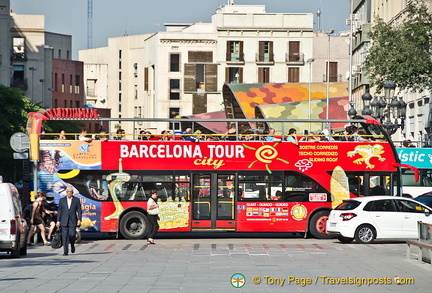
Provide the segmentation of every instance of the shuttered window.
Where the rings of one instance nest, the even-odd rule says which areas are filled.
[[[288,82],[291,83],[295,83],[299,82],[299,68],[297,67],[289,67],[288,70]]]

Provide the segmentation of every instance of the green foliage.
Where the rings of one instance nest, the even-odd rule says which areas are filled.
[[[13,160],[13,154],[14,152],[10,146],[10,137],[17,132],[25,132],[28,115],[27,112],[38,111],[40,107],[31,103],[29,99],[23,96],[20,90],[2,86],[0,86],[0,103],[2,107],[0,123],[0,175],[2,175],[5,181],[11,182],[15,173],[14,166],[20,166],[22,161]]]
[[[379,92],[387,78],[391,78],[400,89],[408,89],[417,92],[421,92],[425,89],[432,90],[432,15],[422,1],[416,0],[409,3],[403,16],[405,21],[398,25],[385,23],[381,18],[376,21],[369,35],[371,39],[371,46],[365,59],[364,68],[367,72],[372,86],[375,86]]]

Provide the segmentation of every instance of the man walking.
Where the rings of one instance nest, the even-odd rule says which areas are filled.
[[[73,196],[73,188],[69,185],[66,190],[66,197],[60,199],[59,203],[57,227],[62,227],[62,239],[64,250],[63,256],[68,256],[68,244],[71,243],[71,252],[74,253],[75,251],[75,243],[76,227],[81,225],[82,213],[80,201],[79,199]]]

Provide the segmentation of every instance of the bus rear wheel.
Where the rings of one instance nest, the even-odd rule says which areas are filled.
[[[315,238],[320,239],[328,239],[332,238],[332,236],[326,234],[326,223],[328,219],[329,213],[329,211],[322,211],[315,213],[312,217],[309,224],[309,231],[311,235]]]
[[[120,221],[120,225],[119,229],[122,236],[127,239],[140,239],[144,238],[147,234],[148,229],[149,225],[149,221],[148,220],[143,213],[136,211],[132,211],[123,216]]]

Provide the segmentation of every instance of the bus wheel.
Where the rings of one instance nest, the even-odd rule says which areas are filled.
[[[332,236],[326,234],[326,223],[328,219],[329,213],[329,211],[322,211],[315,213],[312,217],[310,221],[309,228],[310,233],[314,238],[321,239],[328,239],[332,238]]]
[[[122,217],[120,223],[120,227],[119,227],[121,235],[127,239],[141,239],[146,236],[149,225],[148,220],[143,213],[137,211],[133,211],[128,213]]]

